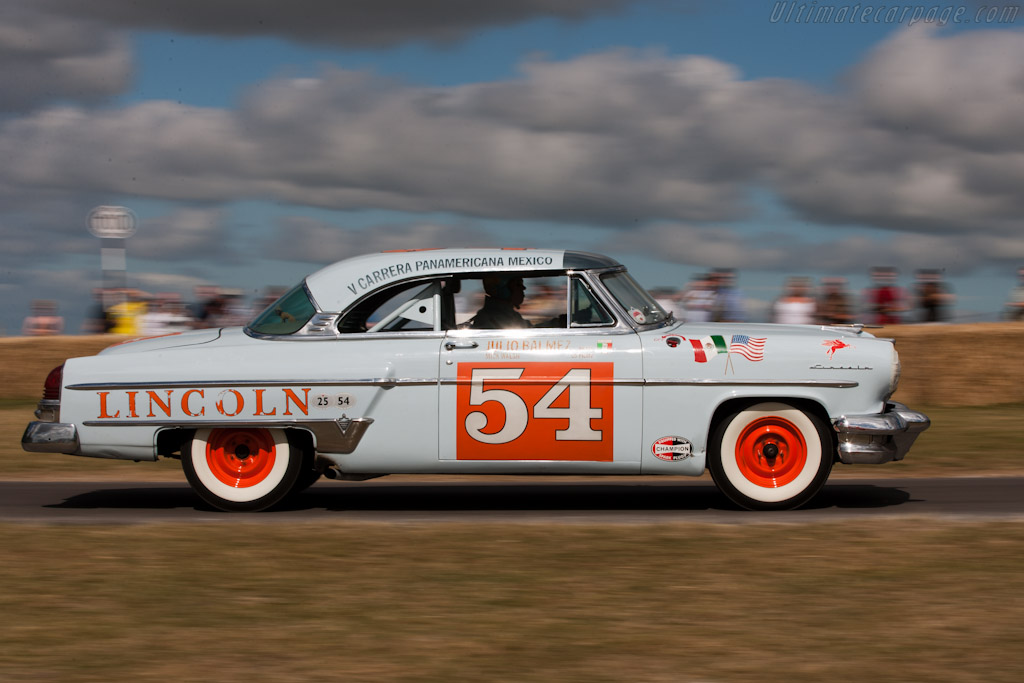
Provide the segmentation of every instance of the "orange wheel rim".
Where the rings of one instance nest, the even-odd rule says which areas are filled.
[[[769,416],[756,419],[744,428],[737,439],[735,456],[740,471],[748,481],[764,488],[778,488],[793,482],[802,472],[807,462],[807,445],[802,433],[793,423],[778,416]]]
[[[206,456],[210,470],[219,481],[228,486],[235,488],[245,488],[257,485],[265,480],[272,470],[276,459],[276,449],[274,441],[266,430],[213,430],[208,441]]]

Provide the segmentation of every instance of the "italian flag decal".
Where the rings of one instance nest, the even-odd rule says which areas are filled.
[[[696,362],[706,362],[711,358],[719,354],[728,354],[728,348],[723,336],[719,335],[712,335],[697,339],[691,339],[689,340],[693,347],[695,355]]]

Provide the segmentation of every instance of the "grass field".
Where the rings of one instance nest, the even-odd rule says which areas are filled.
[[[533,681],[780,681],[924,681],[1015,682],[1024,674],[1024,523],[942,524],[918,520],[876,524],[594,527],[527,525],[253,525],[69,527],[1,526],[0,599],[0,680],[8,681]]]

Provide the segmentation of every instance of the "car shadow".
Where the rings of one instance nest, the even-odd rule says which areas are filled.
[[[371,483],[322,482],[274,507],[269,513],[284,513],[397,512],[447,513],[454,512],[578,512],[727,511],[746,512],[734,504],[709,481],[681,483],[677,481],[603,483],[598,481],[552,482],[411,482],[389,483],[378,480]],[[70,495],[60,503],[43,506],[53,509],[165,511],[182,510],[218,512],[202,502],[186,485],[127,485],[116,487],[107,487]],[[900,486],[886,485],[884,481],[879,483],[839,482],[827,484],[815,498],[799,510],[767,514],[797,515],[834,509],[851,510],[871,510],[896,507],[912,502],[910,494]]]
[[[65,509],[152,510],[195,509],[199,500],[187,486],[149,486],[135,487],[127,485],[123,487],[99,489],[69,496],[62,503],[43,506],[50,509]]]

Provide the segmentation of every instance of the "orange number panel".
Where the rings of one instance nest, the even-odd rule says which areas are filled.
[[[492,362],[492,363],[458,363],[456,458],[463,460],[613,461],[613,390],[614,364],[610,362]]]

